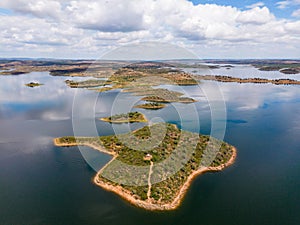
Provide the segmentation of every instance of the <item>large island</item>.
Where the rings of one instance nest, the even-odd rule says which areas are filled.
[[[224,142],[215,139],[209,136],[193,133],[179,129],[176,125],[165,123],[157,123],[126,134],[97,137],[63,137],[54,139],[55,145],[63,147],[72,146],[87,146],[113,156],[112,160],[101,169],[94,178],[94,183],[106,190],[116,193],[134,205],[149,210],[173,210],[179,207],[184,197],[194,178],[203,173],[213,171],[220,171],[234,163],[236,156],[236,149],[232,146]]]

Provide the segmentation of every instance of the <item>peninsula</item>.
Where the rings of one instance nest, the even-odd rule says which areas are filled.
[[[236,156],[236,149],[232,146],[224,142],[215,139],[209,136],[193,133],[179,129],[176,125],[165,123],[157,123],[120,136],[84,137],[63,137],[54,139],[54,144],[61,147],[72,146],[88,146],[96,150],[109,154],[113,156],[112,160],[101,169],[94,178],[94,183],[108,191],[114,192],[135,206],[150,210],[160,211],[165,210],[173,210],[179,207],[186,193],[192,182],[197,176],[206,172],[214,172],[222,170],[234,163]],[[165,131],[164,135],[161,134],[162,130]]]

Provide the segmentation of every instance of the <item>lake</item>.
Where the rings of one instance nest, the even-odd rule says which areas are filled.
[[[208,101],[203,90],[221,91],[226,105],[226,117],[217,119],[217,123],[226,125],[224,140],[238,148],[238,156],[234,165],[218,173],[208,173],[199,177],[194,181],[181,206],[177,210],[168,212],[150,212],[132,206],[114,194],[103,190],[91,183],[96,171],[110,160],[110,156],[82,147],[59,148],[54,146],[52,140],[56,137],[77,134],[88,136],[93,134],[104,135],[127,131],[128,127],[124,125],[112,126],[97,119],[110,114],[111,110],[123,112],[140,98],[127,93],[121,93],[117,90],[99,94],[88,90],[70,89],[64,82],[68,77],[51,77],[46,71],[17,76],[0,76],[0,225],[23,224],[63,225],[67,224],[130,225],[147,224],[198,225],[219,225],[223,224],[250,225],[256,224],[265,225],[296,225],[300,224],[300,100],[300,86],[278,86],[270,84],[249,84],[202,82],[199,87],[188,86],[182,88],[188,95],[200,101],[195,104],[201,133],[208,134],[212,132],[212,117],[211,110],[212,102]],[[195,115],[190,115],[191,111],[187,110],[187,105],[177,103],[158,111],[138,110],[151,119],[159,118],[164,121],[174,123],[185,129],[199,132],[199,127],[191,120]],[[262,73],[261,77],[275,78],[284,77],[299,79],[300,75],[283,75],[276,72],[260,72],[256,69],[248,66],[237,66],[229,70],[220,69],[211,71],[219,75],[243,76]],[[37,81],[45,85],[35,88],[30,88],[23,85],[32,81]],[[133,124],[128,128],[135,129],[142,126],[142,124]],[[222,135],[222,130],[216,130],[215,136]],[[179,88],[170,86],[170,90]],[[75,78],[82,81],[86,78]]]

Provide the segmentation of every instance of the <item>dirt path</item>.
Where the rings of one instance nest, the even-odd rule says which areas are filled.
[[[150,200],[151,192],[151,186],[152,188],[151,181],[151,176],[153,172],[153,163],[154,162],[150,161],[150,166],[148,180],[148,186],[147,199]]]

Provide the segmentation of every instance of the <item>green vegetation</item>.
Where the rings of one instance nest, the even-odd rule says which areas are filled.
[[[175,91],[171,91],[167,89],[159,88],[154,88],[146,86],[142,87],[138,86],[139,87],[131,87],[124,90],[126,92],[131,92],[138,96],[147,96],[143,98],[140,100],[158,103],[169,103],[173,102],[190,103],[197,102],[194,99],[186,97],[182,97],[183,93]]]
[[[50,75],[55,76],[65,76],[69,75],[74,76],[75,74],[84,73],[88,68],[88,66],[86,66],[82,68],[72,68],[60,69],[52,70],[50,71]]]
[[[73,136],[65,136],[67,137],[62,137],[58,139],[60,144],[77,144],[77,138],[76,138]]]
[[[194,63],[190,64],[180,63],[175,63],[174,65],[178,68],[191,68],[206,69],[217,69],[221,67],[217,65],[210,65],[204,64]]]
[[[155,140],[154,143],[159,143],[162,126],[166,126],[166,134],[160,144],[146,152],[152,156],[152,161],[154,164],[154,175],[152,175],[152,180],[163,180],[160,182],[154,183],[151,188],[151,198],[155,204],[159,200],[160,204],[167,204],[173,201],[179,190],[187,180],[190,174],[197,170],[202,166],[208,166],[217,167],[226,163],[232,157],[233,151],[232,146],[217,141],[208,136],[200,135],[196,135],[190,132],[180,130],[175,126],[171,124],[154,124],[151,128],[147,127],[142,128],[134,132],[134,138],[128,135],[129,145],[134,144],[141,149],[145,148],[145,140],[147,143]],[[140,166],[145,166],[149,165],[149,161],[142,160],[146,153],[142,151],[133,150],[119,143],[119,147],[117,160],[129,165]],[[147,191],[146,186],[126,186],[125,189],[130,191],[138,199],[145,200]],[[125,173],[121,167],[109,166],[102,172],[105,173],[105,177],[110,177],[110,180],[117,180],[119,175]],[[183,163],[175,174],[172,175],[172,168],[167,168],[172,166],[177,161],[182,161]],[[104,182],[109,182],[113,185],[117,185],[110,182],[100,174],[98,179],[103,179]],[[162,166],[158,164],[170,159],[170,163]],[[132,143],[130,143],[130,137],[133,138]],[[165,175],[166,179],[162,179]],[[142,176],[140,179],[144,179]],[[194,145],[189,144],[194,143]],[[219,144],[220,148],[218,149]]]
[[[262,71],[278,71],[285,74],[296,74],[300,73],[300,63],[274,63],[270,64],[263,64],[253,65],[257,68]]]
[[[282,73],[287,74],[299,74],[300,72],[300,67],[296,68],[286,68],[278,70]]]
[[[152,96],[148,96],[141,99],[141,100],[146,101],[156,102],[163,103],[179,102],[182,103],[192,103],[197,101],[191,98],[185,97],[179,97],[172,95],[170,95],[162,97],[159,95],[154,95]]]
[[[95,87],[104,86],[109,84],[111,83],[105,80],[100,80],[92,79],[90,80],[81,81],[77,81],[67,80],[65,81],[68,86],[72,88],[91,88]]]
[[[277,79],[273,80],[262,78],[241,78],[226,76],[208,75],[199,75],[198,78],[200,80],[211,80],[221,82],[227,82],[246,83],[264,84],[271,83],[269,84],[282,85],[300,85],[300,81],[291,79]]]
[[[29,87],[33,87],[31,88],[40,86],[44,85],[39,83],[33,82],[31,82],[27,84],[24,84]]]
[[[4,71],[0,72],[0,75],[22,75],[28,73],[27,71],[12,70],[7,70],[9,71]]]
[[[161,109],[166,107],[166,105],[164,104],[152,102],[148,103],[147,103],[139,105],[133,106],[136,108],[141,108],[145,109],[156,110]]]
[[[122,68],[113,74],[110,78],[112,82],[127,84],[128,83],[133,82],[146,77],[160,77],[165,79],[165,83],[168,79],[168,81],[178,85],[196,85],[198,84],[194,78],[190,74],[177,70],[165,68],[154,68],[140,69]]]
[[[147,120],[145,116],[141,113],[137,112],[130,112],[126,114],[122,114],[114,115],[109,117],[103,118],[100,119],[103,121],[113,123],[125,123],[142,122],[147,122]]]

